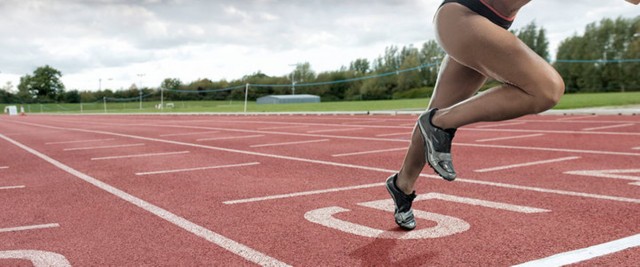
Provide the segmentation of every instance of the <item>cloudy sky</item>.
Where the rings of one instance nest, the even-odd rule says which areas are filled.
[[[127,88],[133,84],[157,88],[164,78],[178,78],[186,83],[202,78],[232,80],[259,71],[272,76],[282,76],[292,71],[296,62],[309,62],[316,72],[339,69],[357,58],[375,59],[388,46],[420,45],[427,40],[434,39],[434,30],[431,20],[441,0],[218,0],[0,0],[0,88],[10,81],[16,88],[20,76],[31,73],[39,66],[49,65],[63,72],[63,81],[67,89],[97,90],[99,86],[103,88]],[[640,6],[634,6],[622,0],[586,0],[572,1],[550,0],[534,0],[521,10],[513,27],[517,28],[534,21],[547,30],[553,52],[561,40],[576,33],[580,34],[588,23],[599,21],[603,18],[632,17],[640,15]]]

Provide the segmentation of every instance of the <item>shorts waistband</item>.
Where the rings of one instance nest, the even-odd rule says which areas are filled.
[[[513,18],[506,18],[498,13],[489,6],[485,4],[482,0],[444,0],[441,6],[447,3],[458,3],[468,8],[474,12],[486,18],[495,24],[505,29],[509,29],[513,22]]]

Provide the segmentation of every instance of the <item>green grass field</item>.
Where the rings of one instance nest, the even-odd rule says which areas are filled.
[[[106,103],[106,111],[104,103],[74,104],[28,104],[24,105],[26,113],[131,113],[192,112],[239,113],[244,111],[244,102],[240,101],[174,101],[168,100],[164,103],[172,103],[174,107],[161,110],[154,107],[160,102],[156,101],[142,102],[142,109],[139,102],[111,103]],[[375,111],[398,110],[418,110],[423,109],[428,105],[429,98],[367,101],[352,101],[294,104],[267,104],[257,105],[255,101],[247,103],[247,112],[326,112],[349,111]],[[595,107],[612,106],[640,105],[640,92],[628,92],[624,93],[602,93],[580,94],[566,94],[554,109],[569,109]],[[7,104],[0,104],[0,108],[4,109]]]

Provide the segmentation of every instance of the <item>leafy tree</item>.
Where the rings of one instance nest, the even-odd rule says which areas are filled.
[[[26,101],[27,96],[31,96],[32,99],[36,99],[41,102],[60,101],[65,89],[64,85],[61,81],[62,73],[58,70],[47,65],[37,68],[32,75],[26,75],[21,78],[18,88],[22,96]]]
[[[548,49],[549,43],[546,36],[546,30],[542,27],[538,27],[534,21],[533,21],[522,28],[517,30],[511,31],[530,48],[540,56],[545,59],[549,61],[549,53]]]

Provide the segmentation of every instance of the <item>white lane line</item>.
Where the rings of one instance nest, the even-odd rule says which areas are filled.
[[[222,140],[241,139],[254,138],[263,137],[266,135],[247,135],[243,136],[233,136],[225,137],[207,138],[198,139],[195,141],[207,141]]]
[[[554,159],[538,161],[523,163],[497,167],[475,170],[475,172],[487,172],[501,170],[516,168],[521,167],[537,165],[544,164],[573,160],[581,158],[581,157],[574,156],[572,157],[566,157]]]
[[[0,187],[0,190],[5,190],[18,189],[22,189],[26,187],[23,185],[19,185],[21,186],[10,186]]]
[[[53,142],[49,142],[45,143],[46,145],[63,144],[83,143],[92,142],[110,141],[114,140],[113,138],[110,138],[106,139],[99,139],[83,140],[67,141]]]
[[[247,163],[237,164],[227,165],[209,166],[205,167],[187,168],[183,169],[165,170],[160,171],[142,172],[135,173],[135,175],[139,176],[150,175],[161,174],[172,173],[183,172],[196,171],[212,169],[230,168],[237,167],[243,167],[256,165],[261,164],[258,162],[250,162],[252,163]]]
[[[584,116],[571,116],[563,118],[556,119],[555,121],[569,121],[579,119],[590,118],[594,118],[598,116],[596,115],[586,115]]]
[[[115,156],[101,157],[91,158],[91,160],[101,160],[120,159],[127,158],[148,157],[161,156],[174,155],[190,153],[190,151],[179,151],[177,152],[173,152],[155,153],[139,154],[127,155]]]
[[[120,148],[127,147],[142,146],[145,144],[143,143],[139,143],[135,144],[128,144],[120,145],[102,146],[86,147],[70,148],[62,149],[65,151],[69,151],[86,150],[101,149]]]
[[[476,142],[484,142],[497,141],[515,139],[526,138],[542,136],[545,134],[529,134],[531,135],[527,135],[511,136],[503,137],[484,139],[476,140]]]
[[[636,182],[629,183],[632,185],[640,185],[640,175],[624,175],[627,174],[636,173],[640,174],[640,169],[615,169],[611,170],[585,170],[571,171],[565,172],[565,174],[585,176],[616,179],[631,180]]]
[[[631,148],[634,150],[640,150],[640,147],[633,147],[635,148]]]
[[[365,124],[365,125],[373,122],[384,122],[388,120],[382,119],[372,119],[370,120],[364,120],[352,122],[344,122],[340,124],[344,125]]]
[[[495,145],[476,144],[468,143],[452,143],[457,146],[480,147],[508,149],[539,151],[565,152],[570,153],[597,154],[604,155],[611,155],[634,156],[640,156],[640,153],[617,152],[611,151],[584,150],[576,149],[549,148],[547,147],[529,147],[517,146]]]
[[[158,135],[161,137],[167,137],[182,136],[197,135],[206,134],[210,134],[219,133],[219,131],[209,131],[207,132],[196,132],[182,133],[166,134]]]
[[[5,232],[13,232],[22,231],[33,230],[51,228],[59,227],[60,225],[56,223],[51,223],[53,224],[45,224],[37,225],[25,226],[6,228],[0,228],[0,233]]]
[[[636,124],[632,124],[630,123],[628,124],[621,124],[605,126],[597,127],[587,128],[581,129],[584,131],[589,131],[605,129],[618,128],[633,126]]]
[[[320,190],[316,190],[300,192],[285,194],[274,195],[262,197],[258,197],[243,199],[224,201],[223,203],[228,205],[255,202],[278,199],[290,198],[294,197],[303,196],[314,195],[328,193],[361,189],[376,187],[385,185],[383,183],[374,183],[370,184],[366,184],[354,186],[341,187],[337,188],[333,188]]]
[[[553,266],[563,266],[573,264],[592,259],[624,250],[636,247],[640,247],[640,233],[632,236],[627,237],[601,244],[562,253],[516,265],[513,267]]]
[[[109,193],[157,216],[191,233],[223,248],[247,260],[263,266],[289,266],[289,265],[240,243],[192,222],[188,220],[150,203],[103,182],[74,169],[12,139],[0,134],[0,138],[8,141],[28,152],[92,185]]]
[[[407,131],[406,132],[396,133],[380,134],[374,136],[379,137],[387,137],[391,136],[406,135],[411,135],[411,132]]]
[[[278,146],[293,145],[302,144],[313,143],[331,141],[328,139],[320,139],[318,140],[299,141],[293,142],[273,143],[266,144],[252,145],[251,147],[255,148],[259,147]]]
[[[256,130],[268,130],[283,129],[287,129],[302,128],[306,128],[310,127],[305,125],[303,126],[299,126],[293,125],[295,126],[277,126],[271,127],[259,128]]]
[[[362,130],[364,128],[344,128],[340,129],[329,129],[319,130],[307,131],[307,133],[316,133],[333,132],[350,131]]]
[[[33,267],[71,267],[71,265],[67,259],[62,255],[55,253],[47,251],[33,250],[7,250],[5,251],[0,251],[0,260],[5,259],[14,259],[30,261]]]
[[[369,154],[380,153],[396,151],[406,150],[409,148],[405,147],[400,147],[402,148],[396,148],[379,150],[375,150],[358,152],[347,153],[337,154],[331,155],[334,157],[340,157],[349,156],[360,155]]]
[[[500,127],[504,126],[521,125],[526,123],[524,122],[512,122],[508,123],[492,124],[476,126],[475,128],[485,128]]]
[[[10,167],[8,166],[0,166],[0,169],[7,169]]]
[[[380,172],[388,174],[395,174],[397,170],[334,162],[310,159],[251,151],[234,149],[169,140],[104,131],[92,130],[76,128],[64,128],[68,131],[74,131],[98,134],[102,134],[141,140],[199,148],[248,155],[302,162],[331,166]],[[632,203],[640,204],[640,199],[576,192],[527,186],[476,180],[459,178],[455,181],[475,184],[528,191],[547,193],[567,196],[571,196]],[[500,146],[491,145],[487,147],[513,148],[518,149],[551,151],[572,152],[604,154],[616,153],[617,152],[572,150],[544,148],[514,147]],[[44,128],[59,129],[59,127],[46,125],[23,122],[16,122],[21,124]],[[443,179],[436,175],[419,174],[423,177],[433,178],[438,180]],[[470,144],[459,144],[462,145],[484,147],[488,145]],[[9,139],[0,134],[1,138]],[[636,156],[640,156],[640,154],[630,154]]]

